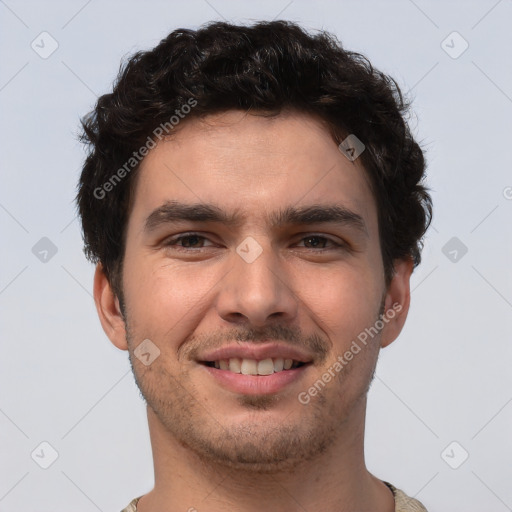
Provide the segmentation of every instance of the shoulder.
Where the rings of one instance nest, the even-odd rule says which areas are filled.
[[[395,487],[391,484],[387,482],[384,483],[392,490],[395,498],[395,512],[427,512],[427,509],[417,500],[408,496],[401,490]]]
[[[138,497],[133,500],[132,500],[128,506],[121,511],[122,512],[136,512],[137,510],[137,504],[140,498],[141,497]]]

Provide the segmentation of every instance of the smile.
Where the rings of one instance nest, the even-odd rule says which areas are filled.
[[[284,359],[285,358],[268,358],[261,360],[242,358],[237,358],[223,359],[215,361],[208,361],[203,363],[210,367],[231,372],[237,374],[249,375],[268,376],[278,372],[286,371],[300,367],[307,363],[291,359]]]

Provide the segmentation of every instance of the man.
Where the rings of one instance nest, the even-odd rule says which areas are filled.
[[[335,38],[325,33],[310,35],[293,23],[278,21],[246,27],[217,22],[197,30],[175,30],[153,50],[134,55],[122,70],[111,94],[103,95],[82,125],[90,150],[82,172],[77,200],[82,221],[86,255],[97,264],[93,293],[102,326],[115,347],[128,351],[134,375],[146,403],[155,469],[155,489],[130,503],[124,511],[291,511],[358,512],[424,511],[424,506],[366,470],[363,451],[366,399],[380,349],[394,341],[403,327],[409,307],[411,273],[420,260],[421,239],[431,219],[431,199],[422,183],[425,167],[423,154],[402,118],[407,109],[395,81],[373,68],[363,56],[344,50]]]

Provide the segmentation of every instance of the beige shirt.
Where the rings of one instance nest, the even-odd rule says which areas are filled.
[[[383,482],[392,490],[395,500],[395,512],[427,512],[426,508],[418,501],[414,499],[409,497],[402,491],[396,488],[391,484],[387,482]],[[137,497],[128,506],[120,512],[137,512],[137,503],[141,497]]]

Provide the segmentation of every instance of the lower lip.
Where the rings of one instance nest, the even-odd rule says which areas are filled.
[[[226,370],[222,370],[207,366],[202,365],[205,370],[224,388],[235,393],[247,395],[260,395],[278,393],[286,387],[302,378],[304,372],[310,365],[306,364],[300,367],[273,373],[272,375],[262,376],[245,375],[236,373]]]

